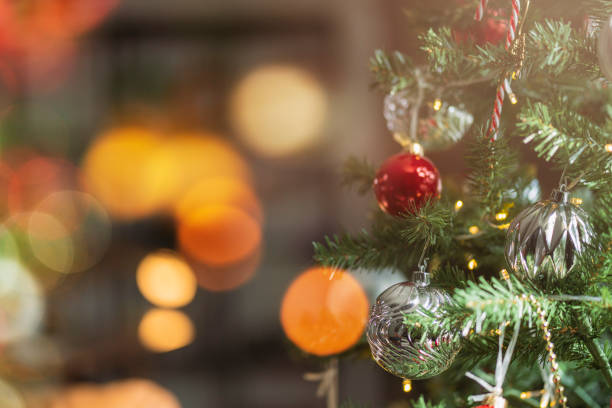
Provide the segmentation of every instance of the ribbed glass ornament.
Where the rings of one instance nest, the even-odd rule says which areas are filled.
[[[551,281],[564,278],[573,270],[578,256],[587,248],[593,237],[594,233],[586,212],[578,206],[569,201],[569,193],[555,190],[550,200],[541,201],[525,209],[515,217],[508,229],[505,253],[507,262],[520,278],[532,281],[545,279]]]
[[[449,334],[437,336],[424,335],[426,328],[418,325],[410,327],[404,324],[404,316],[412,314],[423,314],[422,308],[434,313],[442,304],[451,300],[444,290],[429,285],[429,274],[423,271],[414,272],[414,279],[410,282],[404,282],[393,285],[379,295],[371,311],[367,332],[367,337],[374,360],[384,369],[392,374],[402,378],[415,380],[429,378],[437,375],[449,368],[460,348],[460,343]]]
[[[604,22],[599,33],[598,48],[598,52],[600,67],[602,72],[606,78],[610,81],[612,81],[612,16],[605,22]]]

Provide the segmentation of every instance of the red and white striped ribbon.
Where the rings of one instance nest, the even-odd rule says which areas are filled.
[[[493,112],[492,114],[490,127],[489,128],[488,133],[492,141],[497,140],[504,100],[506,94],[510,95],[513,93],[510,86],[511,78],[505,78],[500,84],[497,89]]]
[[[484,9],[485,11],[488,1],[489,0],[479,0],[479,3],[476,10],[475,16],[475,20],[480,21],[482,20],[484,13]]]
[[[512,0],[512,11],[510,20],[508,30],[505,47],[509,49],[513,42],[516,36],[516,31],[518,24],[520,12],[520,0]]]

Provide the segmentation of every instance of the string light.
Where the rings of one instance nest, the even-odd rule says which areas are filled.
[[[412,389],[412,381],[409,379],[404,379],[403,382],[403,390],[405,393],[409,393]]]
[[[504,280],[508,280],[510,277],[508,272],[505,268],[500,271],[501,275]]]
[[[606,144],[605,146],[605,150],[610,153],[612,153],[612,144]]]
[[[506,219],[507,219],[508,215],[509,214],[505,211],[498,212],[500,213],[495,214],[495,219],[498,221],[502,221]]]
[[[464,203],[462,202],[464,201],[459,200],[457,201],[456,202],[454,206],[456,212],[457,211],[462,208]]]
[[[572,197],[570,200],[571,203],[575,205],[581,205],[583,203],[583,199],[579,197]]]
[[[477,261],[473,258],[468,261],[467,266],[469,270],[473,270],[478,266]]]
[[[518,101],[516,95],[513,93],[512,92],[509,96],[509,98],[512,104],[517,104]]]
[[[440,110],[442,105],[442,101],[439,99],[437,99],[434,101],[433,108],[435,111],[439,111]]]
[[[470,234],[474,235],[478,233],[480,230],[478,226],[474,225],[472,226],[470,226],[468,230]]]

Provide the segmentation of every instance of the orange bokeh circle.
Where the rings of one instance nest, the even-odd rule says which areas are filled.
[[[237,207],[245,211],[250,215],[261,221],[263,217],[261,205],[255,193],[249,184],[239,178],[221,177],[215,178],[206,178],[196,184],[183,195],[177,202],[175,206],[175,215],[179,219],[195,211],[201,207],[218,204],[233,206]]]
[[[225,205],[209,205],[190,212],[179,220],[177,233],[180,247],[187,255],[210,266],[218,267],[234,263],[244,259],[254,252],[258,247],[261,241],[262,235],[260,224],[251,216],[239,208]]]
[[[281,324],[288,338],[301,349],[309,353],[320,356],[327,356],[342,352],[353,346],[360,338],[367,323],[369,306],[366,294],[358,281],[347,272],[329,268],[315,267],[306,271],[294,280],[285,294],[281,307]]]

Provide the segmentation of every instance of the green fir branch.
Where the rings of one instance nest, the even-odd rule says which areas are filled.
[[[317,263],[326,266],[348,269],[355,269],[362,268],[378,270],[388,268],[404,270],[416,264],[424,247],[427,242],[429,247],[448,245],[453,236],[445,231],[452,226],[453,213],[446,204],[436,201],[431,201],[411,213],[405,214],[401,217],[393,217],[380,212],[376,213],[375,219],[370,232],[364,230],[355,236],[348,234],[340,236],[326,237],[324,243],[314,243],[314,258]]]
[[[373,182],[376,174],[376,169],[364,159],[359,159],[355,157],[349,157],[345,162],[343,168],[343,175],[342,184],[350,188],[354,186],[356,187],[358,193],[363,195],[371,191]]]
[[[514,189],[517,181],[512,177],[518,167],[516,151],[510,147],[507,138],[502,137],[493,143],[486,138],[480,137],[471,145],[468,157],[468,161],[472,171],[469,177],[468,181],[475,198],[480,204],[484,214],[492,215],[501,209],[508,192]]]
[[[370,60],[370,71],[374,74],[375,86],[381,89],[386,93],[392,92],[396,92],[405,88],[415,86],[417,82],[413,76],[414,67],[410,59],[400,52],[396,51],[389,55],[381,50],[376,50],[374,55]]]

